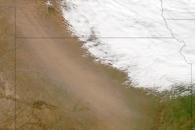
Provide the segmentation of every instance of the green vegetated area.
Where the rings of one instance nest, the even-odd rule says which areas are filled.
[[[156,111],[156,116],[153,128],[152,130],[191,130],[195,129],[195,92],[193,88],[195,88],[195,86],[191,87],[190,85],[189,87],[179,86],[180,87],[173,88],[172,91],[167,92],[169,91],[163,93],[162,98],[163,96],[163,99]],[[185,89],[188,88],[190,89]]]

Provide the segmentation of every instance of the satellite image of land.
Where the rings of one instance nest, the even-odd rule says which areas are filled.
[[[195,130],[195,15],[195,0],[123,0],[0,0],[0,130]]]

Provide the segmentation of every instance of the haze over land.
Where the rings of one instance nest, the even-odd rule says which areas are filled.
[[[147,94],[139,89],[129,88],[122,84],[126,78],[126,74],[110,67],[99,64],[93,63],[93,57],[89,56],[85,57],[86,51],[81,48],[83,42],[79,41],[77,37],[72,37],[67,30],[67,24],[65,24],[60,12],[60,6],[57,0],[51,1],[52,6],[45,4],[45,0],[1,0],[0,3],[0,18],[0,88],[0,129],[19,130],[36,130],[40,129],[69,130],[73,129],[82,130],[110,130],[149,129],[153,127],[155,114],[154,110],[157,106],[157,98]]]
[[[132,0],[130,5],[130,0],[107,2],[109,1],[99,0],[105,4],[100,3],[96,0],[67,0],[65,5],[61,0],[0,0],[0,113],[0,130],[37,130],[41,129],[46,130],[50,129],[55,130],[136,130],[143,130],[188,129],[192,128],[195,118],[194,108],[195,104],[194,95],[180,96],[171,100],[173,90],[166,93],[160,93],[150,94],[139,87],[151,88],[164,83],[159,81],[165,82],[167,86],[160,87],[158,90],[170,89],[169,85],[181,79],[187,83],[190,79],[187,62],[193,62],[194,44],[191,44],[193,41],[194,22],[189,20],[173,21],[169,20],[166,25],[165,19],[173,18],[177,13],[189,18],[193,17],[194,6],[183,3],[177,5],[175,10],[175,3],[171,4],[163,3],[159,1],[148,0],[148,3],[138,0]],[[127,78],[127,73],[129,79],[133,81],[135,87],[124,84]],[[101,64],[93,61],[100,61],[109,65]],[[164,5],[164,11],[162,15],[162,5]],[[161,74],[166,74],[161,80]],[[153,37],[159,35],[160,39]],[[176,9],[184,4],[181,9]],[[182,42],[184,38],[186,45]],[[173,11],[170,11],[170,4]],[[71,36],[71,33],[78,36]],[[141,39],[136,37],[141,35]],[[165,100],[167,95],[169,100]],[[110,66],[118,67],[117,69]],[[171,81],[166,79],[169,77]],[[93,54],[93,57],[88,54]]]
[[[160,91],[168,89],[169,90],[175,85],[191,85],[191,79],[195,81],[195,77],[191,77],[191,73],[195,74],[195,69],[191,69],[191,65],[186,63],[195,63],[195,43],[194,45],[195,37],[195,20],[187,20],[190,19],[195,19],[195,2],[191,0],[187,2],[183,1],[153,0],[148,1],[138,0],[116,0],[112,1],[102,0],[97,1],[75,0],[63,0],[62,5],[62,9],[64,14],[64,18],[68,21],[70,25],[69,29],[72,33],[80,38],[80,40],[85,41],[83,47],[87,49],[89,53],[97,58],[96,60],[114,67],[127,73],[130,80],[135,87],[152,88],[150,89],[156,88]],[[170,20],[172,19],[186,19],[184,20]]]

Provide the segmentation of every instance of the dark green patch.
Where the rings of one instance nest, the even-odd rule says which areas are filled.
[[[175,88],[171,91],[163,93],[166,100],[162,101],[159,107],[156,111],[156,116],[154,124],[152,130],[190,130],[193,128],[195,128],[195,95],[194,91],[192,91],[191,87],[187,87],[190,89],[186,89],[186,87],[182,86],[178,86],[180,87]]]

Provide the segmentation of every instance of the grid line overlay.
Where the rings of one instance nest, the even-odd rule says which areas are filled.
[[[15,81],[14,86],[14,91],[15,89],[14,96],[14,102],[15,100],[14,105],[14,123],[15,125],[14,126],[15,130],[16,130],[16,117],[17,119],[16,114],[16,6],[0,6],[0,8],[14,8],[14,20],[15,18],[14,27],[15,25],[14,30],[14,37],[13,35],[14,39],[14,57],[15,57],[14,61],[15,59],[14,64],[15,67],[14,70],[15,68],[14,73],[14,83]]]
[[[98,38],[102,39],[100,38],[111,39],[138,39],[136,38],[141,39],[175,39],[172,37],[96,37]],[[77,37],[16,37],[16,38],[20,39],[31,38],[29,39],[34,38],[50,38],[59,39],[57,38],[61,39],[59,38],[63,39],[70,38],[70,39],[79,38]],[[81,37],[84,38],[90,38],[88,37]]]
[[[174,20],[172,21],[176,20],[174,21],[181,20],[190,20],[194,21],[195,19],[165,19],[168,20]]]
[[[16,111],[16,92],[17,94],[16,87],[16,62],[17,64],[16,58],[17,54],[16,56],[16,5],[15,8],[15,130],[16,130],[16,118],[17,120]]]
[[[16,82],[17,78],[16,79],[17,75],[16,73],[17,63],[16,59],[17,55],[17,50],[16,52],[17,48],[16,41],[18,39],[27,39],[27,38],[31,39],[35,38],[36,40],[38,38],[42,39],[46,38],[51,39],[49,38],[54,39],[63,39],[70,38],[68,39],[75,38],[79,38],[74,36],[72,37],[18,37],[16,36],[17,28],[16,30],[17,22],[17,6],[0,6],[1,7],[11,7],[15,9],[14,18],[15,16],[15,31],[14,29],[15,33],[14,35],[15,40],[13,41],[15,41],[14,45],[15,51],[15,77],[14,75],[15,79],[14,78],[15,82],[15,96],[14,94],[15,102],[15,116],[14,114],[15,122],[15,130],[16,130],[17,127],[16,126],[17,115],[16,114],[16,107],[17,103],[16,102],[17,86]],[[119,39],[175,39],[172,37],[96,37],[99,38],[106,38],[110,39],[108,38]],[[192,76],[192,70],[193,68],[191,64],[191,91],[190,89],[191,93],[191,120],[192,118],[193,111],[192,100],[192,95],[193,91],[192,86],[193,88],[192,78],[193,74]],[[195,20],[195,19],[164,19],[167,20]],[[81,37],[84,38],[90,38],[88,37]]]

